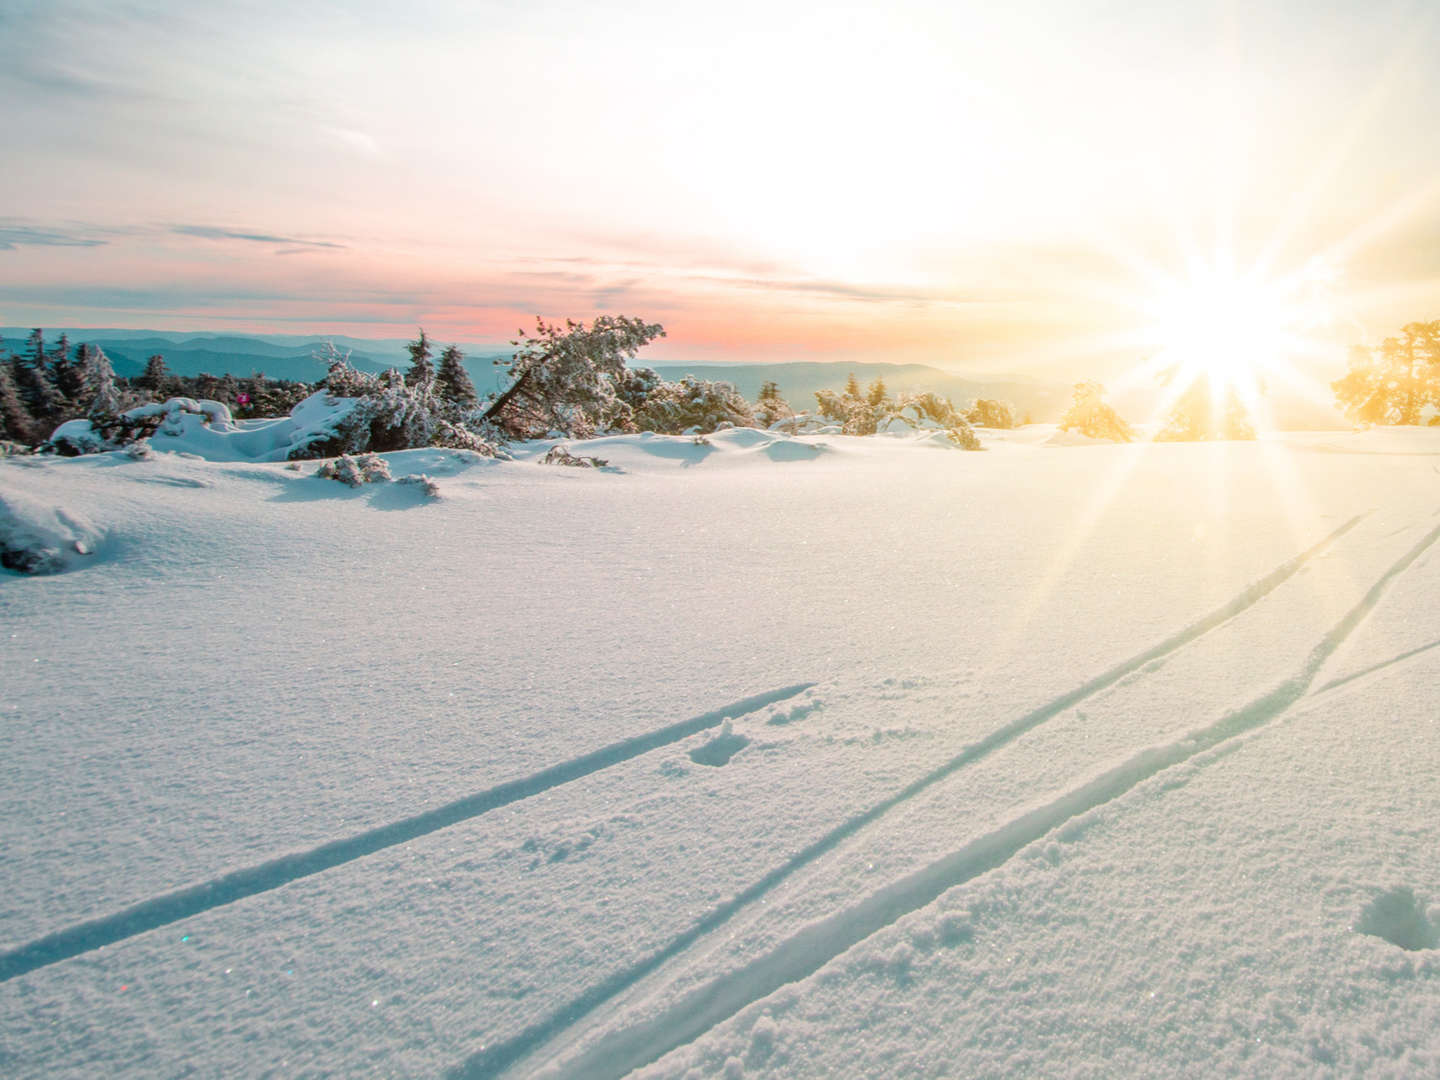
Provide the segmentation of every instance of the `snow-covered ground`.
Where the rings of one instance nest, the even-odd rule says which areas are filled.
[[[540,466],[544,443],[505,463],[449,450],[386,454],[393,476],[425,472],[438,486],[339,483],[277,464],[211,462],[172,454],[0,461],[0,541],[54,551],[53,576],[0,575],[0,1074],[7,1076],[963,1076],[1440,1075],[1440,647],[1440,429],[1294,434],[1248,444],[1070,445],[1035,427],[984,434],[985,454],[904,437],[628,436],[571,445],[610,462],[604,470]]]

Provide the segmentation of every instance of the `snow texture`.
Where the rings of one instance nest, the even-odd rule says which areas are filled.
[[[182,455],[157,435],[150,453],[0,460],[0,542],[72,574],[0,572],[0,746],[8,771],[0,796],[0,1069],[6,1077],[299,1074],[485,1077],[1175,1076],[1440,1075],[1440,875],[1434,855],[1440,763],[1432,689],[1440,675],[1440,429],[1285,435],[1252,443],[1069,444],[1044,425],[982,433],[989,454],[938,453],[945,431],[868,437],[732,428],[705,437],[638,435],[519,444],[513,462],[439,448],[379,455],[392,478],[351,487],[235,448],[236,422],[182,406]],[[534,468],[555,446],[610,462],[604,469]]]

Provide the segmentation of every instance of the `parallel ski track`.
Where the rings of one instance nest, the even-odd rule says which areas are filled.
[[[471,1056],[449,1074],[456,1080],[488,1080],[535,1052],[597,1008],[621,994],[796,873],[896,807],[1072,707],[1105,690],[1154,661],[1176,651],[1229,622],[1268,595],[1362,521],[1367,514],[1359,514],[1345,522],[1319,542],[1280,565],[1210,613],[1158,643],[982,738],[926,775],[833,829],[686,929],[654,953],[589,988],[556,1011],[507,1040],[494,1043]]]
[[[254,895],[260,894],[482,815],[494,809],[555,788],[721,724],[726,717],[739,716],[795,696],[815,684],[801,683],[754,695],[715,710],[610,745],[517,780],[510,781],[407,818],[242,869],[139,902],[116,913],[75,924],[0,954],[1,982]]]
[[[657,1014],[600,1038],[587,1051],[561,1064],[562,1075],[597,1080],[616,1080],[693,1040],[784,985],[804,979],[859,942],[937,899],[941,894],[1005,863],[1023,848],[1072,819],[1116,799],[1157,774],[1275,720],[1304,698],[1325,664],[1381,599],[1391,583],[1440,539],[1437,526],[1392,565],[1313,649],[1299,671],[1266,693],[1209,725],[1167,744],[1142,750],[1121,764],[919,870],[890,883],[853,906],[801,930],[767,954],[700,987]]]

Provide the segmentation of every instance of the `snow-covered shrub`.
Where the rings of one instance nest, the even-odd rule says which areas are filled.
[[[762,428],[774,429],[776,424],[795,416],[794,411],[780,393],[776,381],[765,381],[762,386],[754,411],[756,420]]]
[[[843,434],[860,436],[873,435],[888,416],[889,408],[885,404],[871,405],[867,399],[853,394],[823,390],[815,392],[818,410],[821,416],[839,424]]]
[[[30,453],[30,447],[15,441],[0,439],[0,458],[12,457],[25,455]]]
[[[148,439],[140,439],[124,447],[124,456],[136,461],[146,461],[156,459],[157,455]]]
[[[1233,386],[1226,386],[1222,393],[1216,393],[1209,376],[1201,376],[1191,383],[1174,403],[1163,427],[1155,436],[1156,441],[1235,440],[1252,440],[1257,437],[1248,410]]]
[[[416,474],[399,477],[394,483],[401,485],[419,485],[424,495],[430,498],[438,498],[440,494],[438,485],[434,479],[425,474]]]
[[[549,450],[541,461],[542,464],[590,468],[601,468],[608,465],[608,460],[592,456],[579,456],[571,454],[566,447],[557,445]]]
[[[661,382],[652,388],[642,407],[635,413],[634,423],[640,430],[669,434],[681,434],[693,428],[701,432],[714,432],[726,424],[733,426],[754,426],[755,419],[749,403],[730,383],[699,379],[689,374],[677,382]]]
[[[962,420],[959,424],[946,429],[946,436],[950,442],[961,449],[969,451],[979,451],[983,448],[977,435],[969,423]]]
[[[18,495],[0,495],[0,567],[30,575],[45,575],[63,572],[78,560],[94,555],[103,537],[102,531],[79,515],[54,506],[45,505]]]
[[[993,399],[977,399],[972,401],[966,412],[966,418],[971,425],[995,429],[1013,429],[1016,425],[1016,417],[1014,408],[1010,403]]]
[[[472,450],[490,457],[505,456],[496,443],[496,433],[479,406],[466,406],[439,396],[434,381],[413,387],[394,368],[378,376],[360,372],[341,360],[332,365],[323,395],[315,395],[303,405],[320,396],[331,413],[297,442],[289,455],[293,458],[317,457],[429,447]]]
[[[1134,436],[1132,429],[1103,399],[1104,387],[1098,381],[1088,380],[1075,384],[1071,405],[1060,421],[1059,429],[1063,431],[1074,431],[1089,438],[1102,439],[1120,442],[1130,442]]]
[[[358,487],[366,483],[383,483],[392,480],[388,464],[384,459],[373,453],[367,453],[357,456],[343,454],[331,461],[323,462],[317,469],[315,475],[319,477],[333,479],[352,487]]]
[[[55,429],[50,438],[41,448],[46,451],[69,457],[101,452],[110,448],[106,439],[90,419],[76,419],[64,422]]]

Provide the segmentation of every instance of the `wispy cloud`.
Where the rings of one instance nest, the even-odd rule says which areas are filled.
[[[20,246],[77,247],[89,248],[105,245],[108,241],[59,229],[41,229],[25,226],[8,226],[0,225],[0,251],[15,250]]]
[[[171,227],[171,231],[176,234],[207,239],[230,240],[282,246],[286,249],[277,254],[293,254],[314,249],[344,250],[346,245],[328,241],[315,241],[264,233],[214,226],[192,225],[176,225]]]

